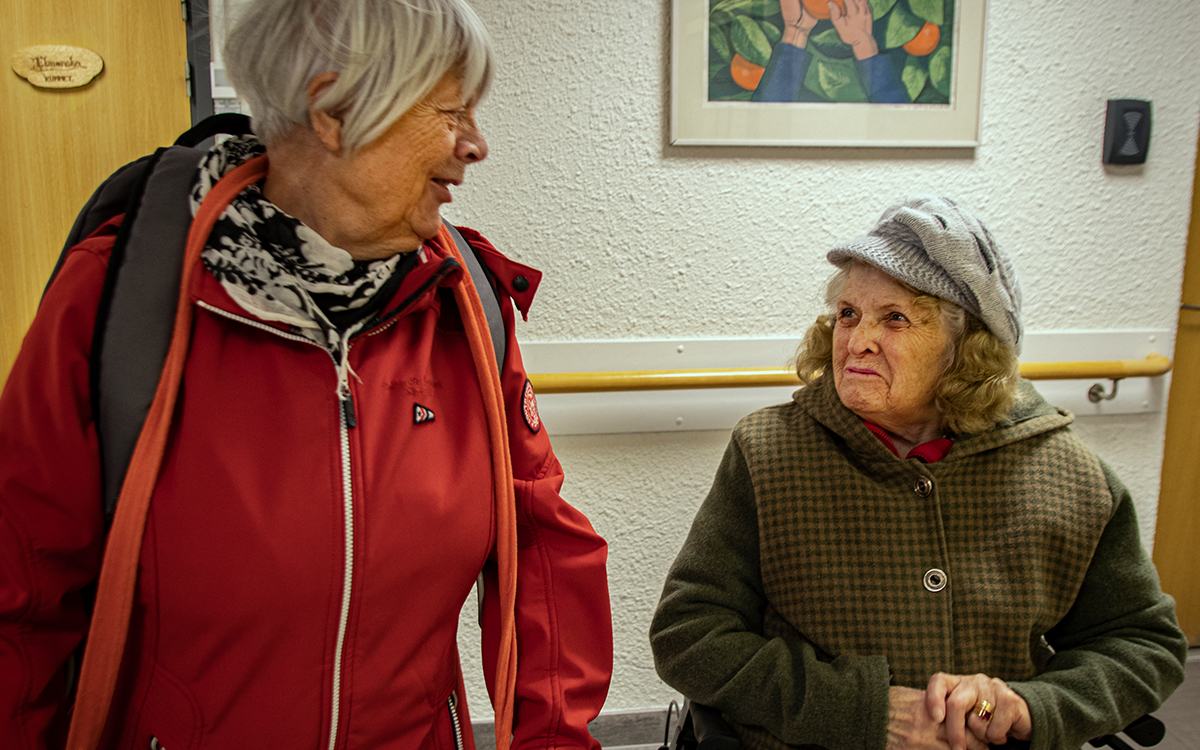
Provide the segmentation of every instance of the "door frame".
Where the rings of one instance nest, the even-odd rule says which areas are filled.
[[[1190,218],[1169,399],[1153,555],[1164,590],[1175,598],[1178,619],[1192,646],[1200,645],[1200,547],[1200,464],[1195,455],[1200,445],[1200,190],[1196,189],[1200,175],[1200,142],[1198,138]]]

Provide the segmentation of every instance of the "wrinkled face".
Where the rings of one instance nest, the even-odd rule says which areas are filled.
[[[891,277],[872,266],[854,264],[837,304],[833,338],[833,375],[837,392],[844,405],[860,417],[899,435],[909,435],[915,430],[938,429],[940,416],[935,405],[935,387],[948,361],[949,338],[939,314],[914,306],[915,295]]]
[[[393,252],[414,250],[424,241],[437,235],[440,224],[440,205],[452,201],[451,188],[462,183],[467,166],[486,158],[487,146],[475,120],[475,103],[464,101],[461,79],[457,71],[452,70],[443,76],[427,96],[415,104],[384,133],[352,156],[346,187],[368,211],[373,220],[368,239],[390,246]]]

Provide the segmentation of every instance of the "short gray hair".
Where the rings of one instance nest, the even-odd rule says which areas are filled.
[[[405,112],[424,97],[449,70],[459,68],[467,103],[481,100],[493,80],[494,58],[490,40],[480,20],[464,0],[250,0],[232,23],[223,50],[228,75],[235,89],[250,105],[256,134],[267,144],[287,135],[296,125],[309,126],[307,88],[314,76],[333,71],[340,76],[315,101],[316,108],[339,114],[343,121],[342,146],[350,154],[380,136]]]

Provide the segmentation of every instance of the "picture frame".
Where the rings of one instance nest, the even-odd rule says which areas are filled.
[[[791,47],[774,50],[791,27],[782,21],[780,0],[673,0],[670,135],[670,145],[969,148],[978,146],[986,12],[985,0],[835,0],[844,10],[846,2],[869,2],[873,18],[868,20],[880,55],[868,63],[857,60],[859,47],[844,44],[831,19],[816,21],[803,54]],[[806,73],[793,75],[788,90],[797,100],[755,101],[762,93],[764,77],[772,87],[793,71],[774,59],[789,52],[808,59]],[[866,70],[871,63],[895,80],[870,88],[880,77]],[[823,5],[831,0],[803,0],[805,12],[816,3]]]

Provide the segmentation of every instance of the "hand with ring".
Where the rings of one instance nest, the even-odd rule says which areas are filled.
[[[991,719],[994,706],[991,702],[981,698],[976,704],[974,708],[975,715],[987,723]]]
[[[930,715],[925,691],[892,685],[889,689],[889,702],[885,750],[946,750],[950,747],[945,724]],[[970,734],[966,734],[966,750],[987,750],[987,744]]]
[[[970,739],[977,739],[988,744],[1005,744],[1009,738],[1024,740],[1030,739],[1032,732],[1031,719],[1027,703],[1002,680],[982,674],[968,675],[955,675],[938,673],[931,678],[926,689],[927,709],[932,717],[945,722],[947,742],[953,750],[961,750],[967,747]]]

